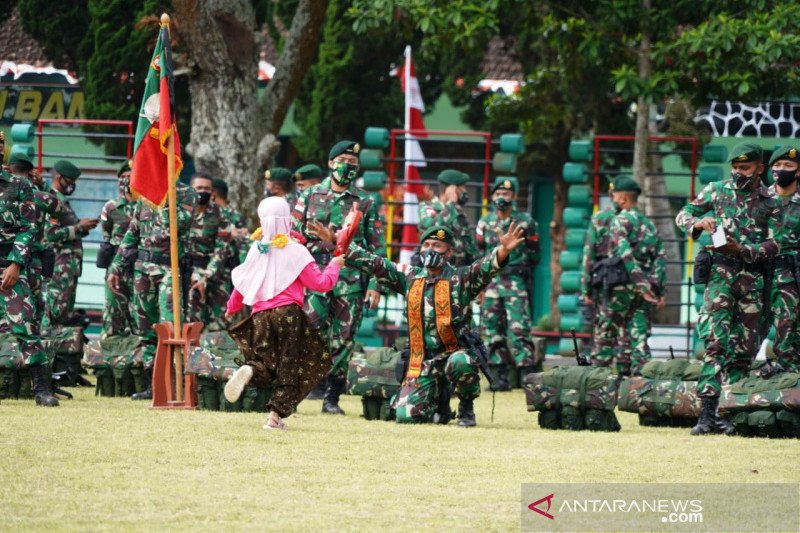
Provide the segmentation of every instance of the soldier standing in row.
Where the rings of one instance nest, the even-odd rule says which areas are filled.
[[[530,292],[533,269],[539,260],[539,240],[537,223],[526,213],[517,211],[514,205],[518,190],[518,180],[513,177],[498,177],[491,188],[493,209],[479,220],[476,229],[478,247],[484,254],[492,251],[500,244],[499,235],[505,234],[512,225],[523,231],[525,245],[514,250],[500,274],[487,286],[481,308],[484,332],[491,355],[493,371],[497,379],[496,390],[510,390],[508,365],[514,365],[519,369],[521,378],[536,369],[535,347],[531,338],[532,325]]]
[[[231,253],[231,229],[229,223],[216,203],[211,202],[213,179],[205,174],[197,173],[192,178],[190,183],[196,194],[197,203],[192,212],[192,221],[186,247],[186,259],[191,261],[192,269],[190,281],[191,285],[188,303],[187,321],[198,322],[208,325],[214,320],[221,320],[225,313],[225,302],[220,306],[208,295],[218,292],[223,280],[220,276]]]
[[[372,199],[367,193],[353,185],[359,168],[359,145],[352,141],[340,141],[329,152],[329,167],[332,174],[319,184],[309,189],[298,200],[293,213],[296,220],[296,230],[307,239],[306,246],[319,265],[328,265],[335,246],[328,240],[329,233],[341,229],[350,210],[356,203],[364,215],[353,242],[380,256],[386,255],[383,227]],[[326,294],[309,292],[306,298],[306,311],[315,326],[329,343],[329,349],[334,365],[329,375],[322,411],[331,414],[344,414],[338,404],[340,395],[345,389],[345,374],[353,348],[355,335],[360,324],[365,301],[369,302],[370,308],[376,308],[380,298],[377,282],[355,269],[345,267],[341,271],[334,289]],[[308,226],[309,221],[326,226],[326,234],[323,238]]]
[[[97,259],[97,267],[107,269],[106,281],[110,272],[109,268],[116,252],[126,233],[131,220],[135,205],[130,192],[131,161],[127,161],[119,168],[117,181],[119,194],[117,198],[109,200],[104,204],[100,217],[100,223],[103,239]],[[118,291],[112,291],[106,282],[105,288],[105,305],[103,311],[103,337],[121,335],[135,334],[137,330],[133,302],[133,263],[129,264],[119,271]]]
[[[800,176],[800,151],[792,146],[784,146],[774,151],[769,163],[771,168],[774,183],[770,188],[783,206],[782,228],[776,239],[780,247],[780,254],[776,259],[772,290],[771,303],[774,314],[775,337],[773,347],[779,369],[791,372],[800,371],[800,318],[797,313],[800,308],[800,194],[797,181]]]
[[[147,390],[133,395],[132,399],[141,400],[152,399],[152,367],[157,345],[157,335],[152,326],[160,322],[173,320],[172,287],[169,217],[168,209],[153,208],[139,200],[135,206],[128,229],[118,248],[107,277],[107,283],[114,292],[122,290],[120,280],[127,263],[134,262],[134,304],[136,312],[137,332],[142,338],[144,348],[142,357],[145,380],[148,386]],[[191,224],[194,193],[188,187],[178,185],[177,197],[178,253],[182,257],[186,249],[185,245]],[[181,272],[182,279],[185,274]]]
[[[72,195],[81,172],[74,164],[64,160],[58,160],[53,167],[53,174],[50,192],[56,197],[56,211],[45,232],[46,241],[53,249],[55,253],[54,272],[47,289],[47,309],[52,326],[65,324],[73,314],[78,279],[81,275],[83,254],[82,239],[99,223],[99,218],[88,218],[78,219],[67,198]]]
[[[762,150],[757,144],[747,142],[738,144],[731,152],[731,178],[707,185],[693,201],[685,206],[676,217],[676,224],[695,240],[704,231],[712,234],[721,226],[728,244],[710,251],[711,268],[704,295],[704,305],[708,320],[708,334],[705,340],[706,348],[697,389],[703,406],[698,423],[691,431],[692,435],[733,432],[732,424],[718,415],[717,408],[723,379],[732,384],[746,376],[761,340],[763,315],[765,310],[765,277],[768,269],[765,261],[777,255],[779,247],[776,241],[781,214],[778,202],[773,193],[760,183],[763,170]]]
[[[615,274],[607,271],[603,283],[603,299],[598,311],[592,359],[597,366],[610,366],[616,347],[617,353],[617,371],[620,376],[640,375],[642,366],[651,356],[648,343],[654,306],[664,304],[666,256],[662,242],[653,223],[638,208],[638,199],[641,189],[634,180],[626,176],[618,176],[613,183],[612,199],[619,209],[619,213],[612,219],[609,229],[611,244],[611,254],[603,261],[609,269],[615,268],[622,278],[612,279]]]
[[[297,199],[291,188],[293,178],[293,174],[288,169],[281,167],[273,167],[265,172],[264,176],[266,181],[265,192],[265,197],[276,196],[284,198],[289,204],[293,208]]]
[[[307,189],[322,182],[323,174],[322,169],[318,166],[314,164],[308,164],[298,168],[294,174],[294,184],[298,196],[302,195]]]
[[[469,200],[469,196],[466,185],[470,177],[465,173],[452,169],[448,169],[441,172],[437,177],[439,184],[439,198],[433,197],[432,191],[426,187],[418,207],[419,222],[418,227],[420,234],[434,226],[443,226],[448,228],[454,233],[454,253],[452,264],[457,267],[468,265],[477,258],[479,254],[473,230],[464,212],[463,208]]]
[[[32,379],[36,404],[44,406],[58,406],[59,402],[52,394],[50,387],[50,377],[47,367],[48,359],[41,343],[39,324],[35,317],[32,296],[28,282],[28,264],[32,251],[32,244],[37,232],[37,213],[33,190],[26,180],[11,175],[0,167],[0,318],[0,331],[14,335]]]
[[[464,310],[499,272],[515,249],[525,240],[524,229],[512,222],[505,233],[497,233],[498,246],[469,266],[457,268],[448,263],[453,253],[454,236],[448,227],[431,227],[421,236],[420,255],[422,266],[416,267],[394,263],[380,255],[369,252],[357,245],[351,245],[345,263],[376,277],[381,284],[405,297],[407,318],[409,326],[409,364],[401,389],[392,402],[398,423],[432,422],[439,406],[440,396],[445,388],[452,387],[459,400],[458,423],[462,428],[476,426],[473,402],[480,394],[480,379],[476,357],[462,340],[469,329]],[[448,412],[443,420],[450,419]]]
[[[242,262],[248,253],[250,244],[249,233],[243,217],[240,212],[228,205],[228,185],[222,180],[216,177],[213,181],[212,201],[221,209],[223,217],[228,223],[231,229],[230,249],[227,259],[218,276],[219,282],[213,285],[207,297],[215,308],[224,309],[227,304],[227,300],[233,289],[231,278],[231,271]],[[226,328],[228,324],[224,316],[211,316],[211,322],[208,326],[208,330],[221,330]]]

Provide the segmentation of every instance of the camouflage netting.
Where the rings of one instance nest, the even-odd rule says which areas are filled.
[[[617,381],[610,369],[584,366],[571,366],[569,367],[557,367],[542,373],[529,374],[524,380],[527,407],[529,411],[539,411],[538,420],[540,427],[547,429],[559,429],[607,431],[620,431],[620,426],[615,415]]]
[[[693,426],[697,421],[700,411],[700,400],[697,394],[697,385],[701,364],[687,360],[674,359],[665,361],[651,361],[645,364],[642,370],[642,377],[632,377],[622,381],[619,388],[618,407],[621,411],[637,413],[641,425]]]

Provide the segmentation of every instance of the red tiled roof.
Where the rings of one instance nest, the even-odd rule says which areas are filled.
[[[52,65],[34,38],[24,32],[19,16],[18,8],[15,8],[7,19],[0,26],[0,60],[4,60],[19,63],[42,67]]]
[[[522,81],[525,77],[522,65],[518,59],[516,47],[516,39],[513,37],[502,37],[496,36],[490,40],[481,65],[482,72],[485,79],[496,80],[505,80]]]

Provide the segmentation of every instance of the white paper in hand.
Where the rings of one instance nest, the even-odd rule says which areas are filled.
[[[717,225],[716,229],[712,235],[712,241],[715,248],[719,248],[725,246],[727,242],[726,235],[722,226],[721,225]]]

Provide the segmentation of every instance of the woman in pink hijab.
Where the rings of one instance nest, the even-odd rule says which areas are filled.
[[[250,317],[230,328],[229,333],[237,343],[245,358],[245,362],[226,384],[225,395],[229,402],[235,402],[241,395],[246,385],[252,381],[256,386],[265,386],[274,380],[275,386],[274,393],[267,406],[270,414],[265,429],[285,429],[284,418],[292,414],[296,407],[307,394],[330,371],[331,363],[326,344],[316,329],[312,327],[303,311],[305,289],[322,292],[330,291],[335,284],[344,261],[343,257],[334,258],[322,272],[306,248],[290,236],[292,222],[289,205],[282,197],[270,197],[260,202],[258,209],[262,232],[261,239],[252,245],[244,262],[232,271],[233,292],[227,303],[226,318],[238,312],[246,305],[251,306],[252,312]]]

